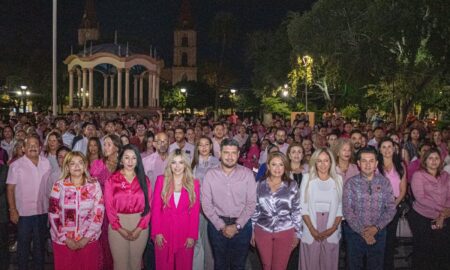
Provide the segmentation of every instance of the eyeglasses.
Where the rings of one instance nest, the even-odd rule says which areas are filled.
[[[156,144],[159,145],[167,144],[169,142],[167,141],[155,141]]]

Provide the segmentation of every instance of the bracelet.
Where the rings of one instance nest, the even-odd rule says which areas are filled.
[[[17,211],[17,209],[15,208],[9,208],[9,211]]]

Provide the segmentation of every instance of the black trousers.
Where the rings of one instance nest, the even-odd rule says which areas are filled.
[[[386,243],[385,249],[384,266],[384,270],[395,270],[394,263],[395,250],[397,239],[396,235],[398,223],[401,215],[403,211],[403,208],[397,207],[397,211],[392,221],[387,225],[386,230],[387,228]]]
[[[9,244],[8,223],[0,223],[0,270],[7,270],[9,267]]]
[[[433,230],[431,228],[431,219],[424,217],[413,209],[408,212],[408,221],[413,234],[413,253],[412,260],[413,262],[412,269],[417,270],[421,270],[425,269],[430,270],[450,269],[450,258],[449,254],[450,248],[450,234],[449,219],[446,220],[447,224],[443,229]]]

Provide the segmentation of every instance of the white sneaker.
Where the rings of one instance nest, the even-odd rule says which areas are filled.
[[[9,252],[16,252],[17,250],[17,241],[14,242],[14,243],[9,246]]]

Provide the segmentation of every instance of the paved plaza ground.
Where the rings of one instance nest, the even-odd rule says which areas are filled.
[[[406,270],[411,269],[411,261],[412,243],[412,239],[406,238],[401,240],[400,238],[395,257],[395,263],[396,269],[401,270]],[[253,248],[249,254],[246,270],[257,270],[261,269],[258,257],[255,250]],[[52,258],[52,254],[47,254],[45,270],[53,270]],[[12,253],[12,265],[10,265],[9,270],[13,270],[17,269],[15,253]],[[289,266],[287,270],[298,270],[298,261],[292,261]],[[340,260],[340,270],[345,270],[345,257],[342,252]]]

